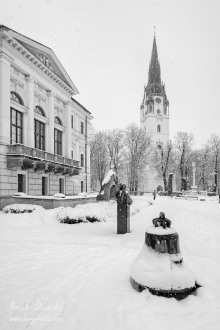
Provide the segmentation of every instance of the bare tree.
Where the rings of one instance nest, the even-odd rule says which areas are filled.
[[[124,133],[122,129],[114,129],[106,132],[106,137],[105,141],[107,148],[108,155],[110,160],[110,169],[112,165],[113,166],[118,176],[119,174],[120,165],[122,164],[124,155]]]
[[[138,127],[135,123],[130,123],[125,130],[125,135],[126,157],[127,170],[129,190],[132,193],[137,193],[139,184],[143,170],[149,160],[149,154],[151,151],[151,143],[150,136],[143,130]]]
[[[211,167],[212,171],[211,175],[212,175],[214,179],[213,190],[215,192],[217,192],[220,187],[218,180],[219,178],[220,160],[220,138],[215,134],[213,134],[207,144],[207,147],[210,152],[211,160]]]
[[[180,189],[183,190],[187,190],[189,187],[189,165],[190,167],[189,159],[192,148],[192,145],[194,141],[194,138],[192,133],[182,132],[178,132],[175,136],[175,142],[174,144],[177,151],[177,160],[179,168],[181,181],[181,185]]]
[[[91,184],[93,189],[97,190],[96,184],[99,182],[100,188],[109,164],[109,161],[108,154],[106,146],[105,139],[106,138],[105,133],[100,131],[101,132],[93,132],[90,143],[90,149],[91,171]]]
[[[158,174],[158,177],[163,179],[164,186],[164,190],[168,192],[168,179],[170,171],[174,171],[173,151],[171,141],[164,146],[161,146],[161,148],[156,147],[153,153],[152,162],[153,167],[155,168]]]

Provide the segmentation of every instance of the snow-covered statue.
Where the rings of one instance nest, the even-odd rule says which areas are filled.
[[[139,254],[134,260],[131,266],[131,284],[136,290],[141,292],[142,290],[147,289],[154,295],[163,296],[168,298],[173,297],[177,299],[182,299],[193,293],[199,286],[196,282],[195,276],[185,263],[180,252],[179,240],[179,236],[176,231],[171,225],[171,221],[165,218],[165,214],[161,212],[158,218],[152,219],[153,225],[147,228],[145,235],[145,243]]]
[[[117,210],[117,234],[121,234],[130,233],[130,206],[133,202],[131,198],[127,192],[126,191],[126,185],[121,183],[116,185],[116,190]]]
[[[116,173],[112,167],[107,174],[102,182],[101,188],[99,194],[99,198],[104,190],[104,200],[110,200],[110,190],[113,185],[117,184],[117,178]]]

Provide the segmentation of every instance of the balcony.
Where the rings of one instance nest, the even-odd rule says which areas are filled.
[[[61,156],[56,154],[54,154],[41,150],[34,148],[28,147],[24,145],[20,144],[16,144],[12,145],[8,145],[7,162],[7,168],[20,167],[20,165],[23,169],[34,168],[35,171],[45,169],[45,172],[50,172],[66,174],[75,175],[79,174],[80,167],[79,166],[79,161],[74,160],[70,158]],[[45,163],[45,166],[40,166],[40,163]],[[61,168],[63,168],[63,173],[62,173]]]

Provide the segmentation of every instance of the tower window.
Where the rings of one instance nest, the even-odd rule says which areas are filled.
[[[161,132],[161,126],[159,124],[157,127],[157,132]]]

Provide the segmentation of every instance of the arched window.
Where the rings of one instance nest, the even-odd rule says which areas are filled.
[[[161,132],[161,126],[159,124],[157,127],[157,132]]]
[[[34,108],[34,112],[44,117],[45,117],[45,115],[44,111],[41,107],[37,106]]]
[[[11,92],[10,95],[10,100],[15,102],[21,105],[24,105],[22,98],[15,92]]]
[[[63,126],[63,124],[60,118],[59,117],[55,117],[54,120],[55,123],[60,125]]]

